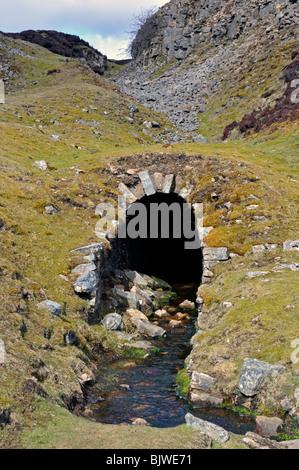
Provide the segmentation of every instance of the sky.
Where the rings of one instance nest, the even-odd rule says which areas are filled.
[[[155,7],[160,7],[170,0],[52,0],[48,1],[36,0],[3,0],[0,10],[0,31],[7,32],[18,32],[29,29],[37,29],[54,30],[77,35],[89,42],[94,47],[111,59],[125,58],[125,52],[128,42],[128,32],[132,29],[130,23],[134,15],[139,13],[143,9]]]

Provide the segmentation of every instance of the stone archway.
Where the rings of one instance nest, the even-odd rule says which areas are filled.
[[[81,274],[74,284],[74,288],[77,293],[90,299],[91,305],[95,305],[95,311],[98,310],[102,289],[103,279],[116,269],[126,268],[127,258],[126,248],[124,244],[118,243],[118,238],[110,239],[108,232],[101,232],[98,236],[103,239],[105,239],[105,243],[101,242],[89,246],[78,248],[72,251],[80,252],[83,255],[90,255],[90,263],[82,264],[71,272]],[[126,210],[135,202],[139,201],[146,196],[162,195],[166,196],[172,194],[186,201],[196,211],[196,205],[191,203],[191,197],[193,189],[193,185],[189,180],[184,181],[180,175],[156,173],[150,175],[148,171],[141,171],[138,175],[138,180],[131,185],[119,184],[118,188],[121,194],[125,196],[127,205]],[[204,240],[207,235],[215,227],[203,227],[201,251],[202,251],[202,274],[201,283],[207,283],[211,281],[214,275],[213,269],[217,263],[225,261],[229,259],[229,251],[227,247],[217,247],[207,246]],[[113,224],[117,226],[118,222],[114,219]]]

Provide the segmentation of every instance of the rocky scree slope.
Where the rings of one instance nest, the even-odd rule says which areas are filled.
[[[235,119],[227,120],[231,116],[241,118],[246,110],[251,113],[256,107],[274,104],[278,95],[282,96],[283,86],[279,79],[283,69],[290,61],[292,51],[296,49],[299,13],[297,2],[287,0],[263,1],[259,0],[248,2],[244,0],[216,1],[172,0],[151,17],[139,31],[132,45],[133,63],[126,69],[126,73],[114,78],[124,91],[132,95],[140,102],[153,109],[165,112],[174,124],[184,131],[199,131],[209,138],[215,137],[222,133],[225,126]],[[271,91],[267,97],[262,96],[266,91]]]

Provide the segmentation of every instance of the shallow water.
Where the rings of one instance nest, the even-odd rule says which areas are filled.
[[[101,372],[96,389],[88,396],[88,403],[93,412],[93,417],[98,422],[114,424],[130,423],[137,418],[143,418],[155,427],[173,427],[184,423],[186,413],[190,412],[195,416],[205,419],[221,426],[228,430],[242,435],[255,427],[252,418],[242,417],[230,410],[216,409],[195,409],[185,400],[178,396],[175,378],[178,371],[184,367],[184,361],[190,350],[189,340],[195,332],[195,322],[197,316],[196,312],[190,319],[183,322],[183,327],[175,328],[169,330],[166,338],[151,340],[152,344],[158,347],[161,351],[158,355],[142,359],[128,358],[111,361]],[[180,311],[177,305],[187,298],[194,301],[197,286],[191,284],[187,285],[174,285],[173,290],[178,293],[178,297],[171,300],[170,306]],[[166,327],[165,322],[159,320],[159,326]]]

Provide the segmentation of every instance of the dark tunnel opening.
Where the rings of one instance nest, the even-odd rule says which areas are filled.
[[[183,198],[174,193],[166,194],[160,192],[150,196],[145,196],[131,205],[127,212],[126,223],[126,240],[127,268],[158,277],[172,284],[181,283],[200,283],[202,278],[203,266],[202,250],[199,243],[195,244],[196,235],[196,219],[193,211]],[[192,232],[186,233],[186,225]],[[134,237],[130,236],[133,228]],[[189,250],[185,245],[189,243]],[[193,240],[192,249],[190,247]]]

